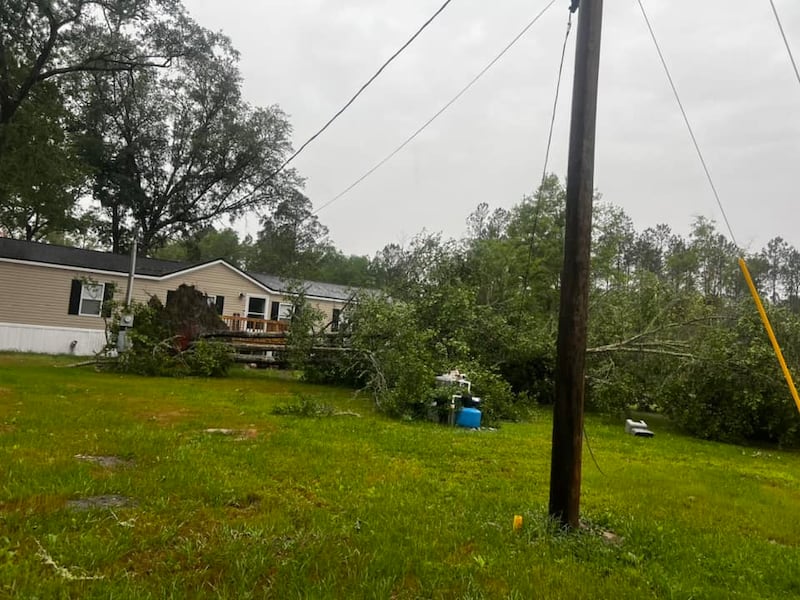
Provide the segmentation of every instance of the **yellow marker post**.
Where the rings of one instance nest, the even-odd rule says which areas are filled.
[[[738,263],[747,283],[766,331],[771,342],[775,353],[784,375],[795,403],[800,412],[800,397],[796,388],[769,320],[758,293],[745,262],[743,258],[739,258]]]
[[[518,531],[522,529],[523,521],[523,517],[520,515],[515,515],[513,521],[513,529],[514,531]]]

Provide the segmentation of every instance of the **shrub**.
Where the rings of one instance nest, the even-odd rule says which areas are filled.
[[[333,415],[335,411],[330,405],[323,404],[317,400],[303,395],[300,395],[295,403],[277,406],[272,409],[272,414],[283,416],[320,417]]]
[[[192,345],[183,355],[189,374],[207,377],[221,377],[226,375],[230,367],[233,363],[233,354],[231,348],[226,344],[218,342],[212,342],[203,340],[199,340]]]

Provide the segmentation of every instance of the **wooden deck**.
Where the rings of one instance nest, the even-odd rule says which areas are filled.
[[[236,315],[223,315],[221,318],[231,332],[243,332],[255,334],[262,333],[286,333],[289,329],[290,323],[286,321],[271,320],[245,317]]]
[[[277,365],[286,362],[284,357],[290,322],[246,317],[235,315],[222,315],[221,318],[227,327],[225,331],[210,332],[203,335],[204,338],[225,342],[234,352],[234,361],[242,363],[252,363],[264,365]]]
[[[287,361],[287,351],[286,344],[289,336],[290,322],[243,317],[236,315],[224,315],[220,317],[228,328],[221,331],[206,332],[200,336],[205,339],[210,339],[225,343],[229,346],[234,353],[234,361],[242,363],[251,363],[261,365],[284,366]],[[309,350],[314,355],[348,352],[349,348],[337,345],[329,345],[324,338],[321,345],[316,345]]]

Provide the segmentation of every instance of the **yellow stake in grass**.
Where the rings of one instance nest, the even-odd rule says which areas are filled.
[[[739,258],[738,262],[754,300],[763,324],[766,330],[773,347],[775,353],[784,375],[795,403],[800,412],[800,397],[796,388],[769,320],[751,276],[743,258]]]

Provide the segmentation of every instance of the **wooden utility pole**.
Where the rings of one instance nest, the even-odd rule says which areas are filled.
[[[129,270],[125,301],[125,306],[126,310],[129,309],[132,301],[135,276],[138,247],[138,228],[134,233],[130,255]]]
[[[549,514],[566,527],[578,527],[579,518],[584,407],[584,378],[589,282],[596,114],[603,0],[580,0],[567,178],[564,260],[562,271],[555,390],[556,395],[553,426]]]

